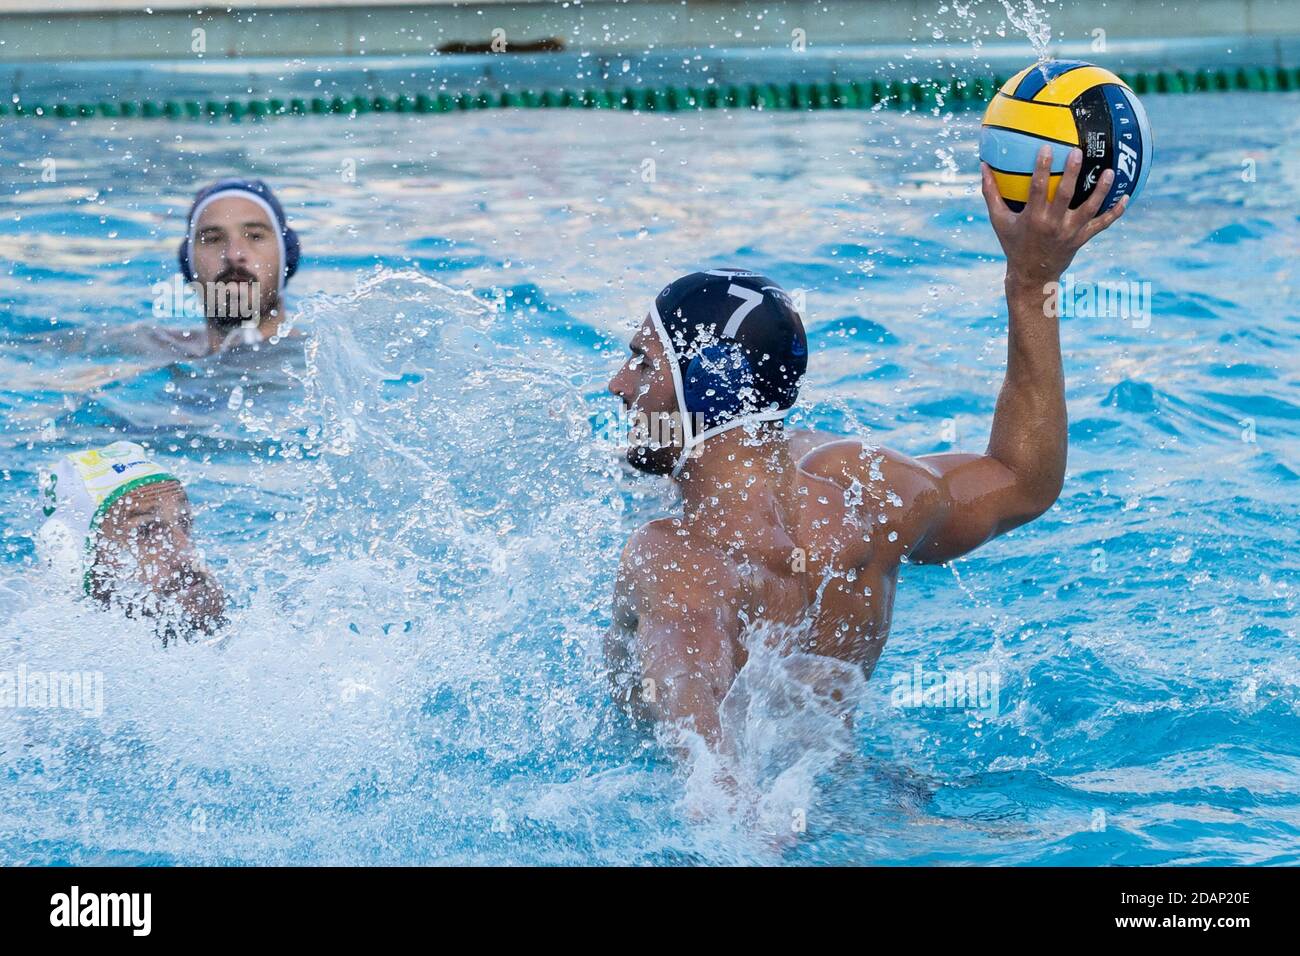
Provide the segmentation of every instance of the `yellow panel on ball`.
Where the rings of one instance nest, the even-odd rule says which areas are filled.
[[[1001,172],[994,170],[993,174],[1000,194],[1006,199],[1022,203],[1027,202],[1031,183],[1031,175],[1008,173]],[[1049,176],[1048,187],[1048,201],[1054,199],[1061,175],[1056,174]]]
[[[1071,146],[1078,145],[1077,125],[1069,107],[1023,101],[999,93],[995,95],[986,112],[983,121],[984,125],[1018,131]]]

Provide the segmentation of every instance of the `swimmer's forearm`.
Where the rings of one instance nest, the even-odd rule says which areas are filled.
[[[698,677],[673,679],[659,681],[660,698],[648,708],[653,719],[668,728],[694,731],[711,746],[716,744],[720,735],[720,702],[709,682]]]
[[[1009,526],[1037,515],[1052,505],[1062,488],[1067,452],[1067,420],[1057,318],[1047,306],[1061,276],[1081,247],[1123,215],[1123,201],[1101,216],[1096,215],[1113,178],[1110,170],[1103,173],[1090,197],[1076,209],[1069,209],[1083,161],[1082,150],[1072,149],[1054,197],[1048,198],[1053,150],[1045,145],[1037,155],[1027,203],[1019,213],[1011,211],[999,194],[994,174],[987,164],[982,165],[983,192],[989,211],[990,221],[1007,258],[1006,292],[1009,314],[1008,366],[1005,382],[998,401],[987,454],[1007,467],[1014,475],[1014,501]]]
[[[1067,453],[1067,415],[1058,323],[1047,307],[1049,295],[1041,281],[1026,278],[1009,269],[1005,285],[1009,317],[1007,373],[997,401],[987,454],[1003,463],[1016,477],[1027,508],[1041,513],[1056,500],[1063,483]]]

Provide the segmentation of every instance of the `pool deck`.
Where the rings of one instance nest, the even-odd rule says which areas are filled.
[[[0,0],[0,62],[170,61],[178,64],[251,59],[422,56],[480,50],[504,57],[535,43],[562,47],[573,54],[614,55],[675,51],[706,55],[723,48],[762,49],[780,55],[803,43],[808,52],[866,45],[916,46],[969,40],[974,22],[989,28],[988,43],[999,42],[995,30],[1004,15],[996,4],[977,8],[974,21],[962,21],[951,8],[941,15],[939,0],[777,0],[752,4],[730,0],[573,0],[497,0],[414,2],[410,0],[318,0],[308,5],[279,0],[241,0],[236,7],[205,7],[188,0]],[[1157,38],[1207,39],[1229,37],[1255,41],[1300,37],[1300,3],[1290,0],[1128,0],[1103,4],[1098,0],[1064,0],[1046,8],[1056,43],[1082,44],[1097,56],[1096,44],[1131,45]],[[1218,45],[1229,58],[1237,52],[1230,43]],[[1231,65],[1218,62],[1195,62],[1192,67]]]

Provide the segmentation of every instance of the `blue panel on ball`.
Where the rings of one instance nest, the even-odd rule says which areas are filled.
[[[1142,147],[1139,177],[1131,195],[1135,196],[1144,186],[1153,163],[1154,153],[1154,144],[1148,119],[1144,108],[1136,95],[1126,89],[1123,94],[1134,114],[1137,118],[1140,138]]]
[[[1033,174],[1038,151],[1044,144],[1053,147],[1051,172],[1056,174],[1063,173],[1069,154],[1074,147],[1052,141],[1039,139],[1029,134],[1000,128],[983,127],[981,132],[980,149],[980,158],[995,169],[1006,173]]]
[[[1052,60],[1037,66],[1030,70],[1017,86],[1014,94],[1015,98],[1031,100],[1052,80],[1063,74],[1075,69],[1093,65],[1083,61],[1063,60]]]
[[[1113,143],[1113,165],[1114,179],[1102,207],[1103,211],[1110,208],[1124,195],[1132,196],[1141,184],[1148,161],[1146,153],[1148,143],[1141,132],[1145,119],[1144,113],[1139,117],[1123,87],[1112,84],[1101,86],[1111,116]]]

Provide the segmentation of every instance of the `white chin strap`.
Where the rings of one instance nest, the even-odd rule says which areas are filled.
[[[276,238],[279,254],[279,267],[277,279],[277,296],[282,299],[287,276],[286,250],[283,229],[274,211],[266,200],[255,193],[240,189],[228,189],[206,197],[196,206],[190,218],[189,231],[189,255],[192,272],[196,245],[197,224],[204,210],[212,203],[221,199],[235,197],[246,199],[255,203],[262,209]]]
[[[656,304],[652,302],[650,310],[653,325],[665,351],[672,375],[681,421],[683,446],[671,472],[672,478],[678,478],[695,449],[702,445],[707,439],[737,427],[765,421],[783,420],[788,416],[790,409],[773,409],[747,414],[697,433],[694,429],[694,416],[687,410],[682,373],[673,344],[669,338]]]

